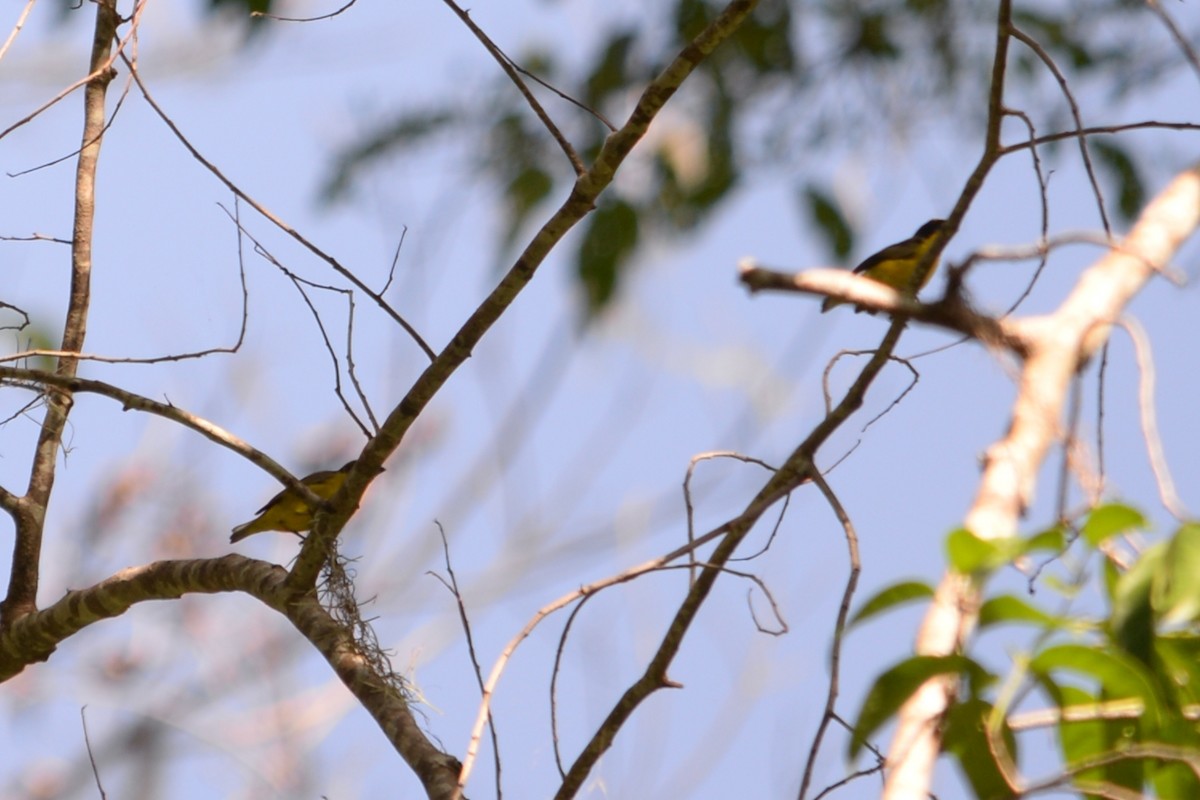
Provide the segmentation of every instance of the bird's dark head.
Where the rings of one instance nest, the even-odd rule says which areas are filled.
[[[931,237],[940,231],[946,224],[946,220],[942,219],[932,219],[921,226],[914,235],[914,238],[923,239]]]
[[[337,472],[347,473],[355,467],[357,460],[352,460],[341,467]],[[385,470],[382,466],[373,474],[377,475],[385,471]]]

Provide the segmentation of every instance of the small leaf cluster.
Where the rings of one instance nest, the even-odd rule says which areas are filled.
[[[1034,789],[1070,789],[1086,796],[1200,797],[1200,569],[1200,524],[1189,522],[1127,559],[1118,554],[1118,541],[1149,527],[1143,515],[1126,505],[1110,504],[1095,508],[1078,529],[1063,527],[1003,540],[984,540],[963,529],[946,537],[949,565],[979,590],[978,632],[964,652],[943,656],[911,656],[884,670],[874,681],[856,718],[849,754],[853,759],[925,681],[940,678],[957,687],[956,699],[943,722],[943,751],[954,759],[977,798],[1014,798]],[[984,588],[996,573],[1044,552],[1061,553],[1083,549],[1078,583],[1053,598],[1068,610],[1051,611],[1015,594],[986,595]],[[1054,729],[1058,745],[1059,773],[1035,782],[1021,776],[1020,733],[1037,727]],[[908,581],[890,586],[865,602],[850,621],[854,626],[904,604],[934,597],[928,584]],[[1032,643],[1020,648],[1004,643],[1011,660],[1004,675],[974,654],[994,630],[1017,625],[1033,631]],[[1071,598],[1092,587],[1105,599],[1106,615],[1095,619],[1069,611]]]

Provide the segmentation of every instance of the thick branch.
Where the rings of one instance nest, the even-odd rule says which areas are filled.
[[[84,92],[85,117],[76,174],[71,279],[67,311],[60,350],[80,353],[86,334],[92,264],[92,241],[95,207],[95,180],[105,121],[105,102],[107,87],[113,76],[111,69],[105,69],[120,20],[114,0],[97,0],[97,12],[89,70],[94,74]],[[8,593],[0,608],[0,630],[7,629],[16,619],[35,610],[40,568],[40,554],[44,520],[54,483],[56,459],[73,399],[68,392],[50,392],[47,397],[44,418],[34,456],[26,499],[15,516],[15,535]],[[77,360],[67,356],[58,359],[55,372],[63,376],[73,376],[77,368]]]
[[[230,553],[222,558],[166,561],[126,569],[90,588],[68,592],[62,599],[43,610],[24,615],[0,635],[0,683],[20,673],[27,665],[47,660],[61,642],[96,622],[120,616],[139,602],[176,599],[184,595],[241,591],[285,615],[324,657],[422,781],[429,798],[447,798],[453,795],[459,771],[458,760],[444,753],[424,736],[406,699],[360,657],[349,632],[338,625],[312,595],[292,599],[284,588],[286,572],[282,567]]]
[[[763,268],[744,261],[739,267],[739,279],[751,292],[766,291],[795,292],[835,298],[853,303],[872,312],[882,312],[958,332],[990,345],[1001,345],[1023,356],[1025,348],[1018,331],[1007,320],[990,317],[976,312],[958,298],[948,297],[939,302],[927,304],[919,302],[883,284],[842,269],[812,269],[793,274]]]
[[[371,715],[397,751],[422,782],[429,798],[456,798],[460,762],[454,757],[438,749],[422,731],[407,700],[394,682],[376,673],[356,645],[350,631],[341,626],[309,595],[298,602],[289,603],[282,609],[292,623],[324,657],[344,684]]]
[[[467,358],[478,343],[532,279],[550,251],[594,208],[597,197],[609,186],[619,166],[645,134],[654,118],[696,67],[735,30],[755,6],[754,0],[733,0],[716,20],[693,40],[644,90],[628,120],[618,131],[609,136],[590,169],[577,180],[568,198],[538,231],[510,269],[423,373],[387,418],[380,432],[368,445],[333,502],[334,512],[318,515],[312,532],[306,539],[288,582],[293,590],[302,594],[312,587],[331,543],[356,509],[371,478],[396,449],[419,414]]]
[[[94,623],[121,615],[136,603],[154,600],[176,599],[188,593],[212,593],[241,590],[263,597],[269,596],[268,587],[281,582],[283,570],[277,566],[233,554],[217,559],[162,561],[126,569],[87,589],[70,591],[58,601],[44,609],[21,617],[0,634],[0,682],[10,679],[30,664],[47,660],[60,643]]]
[[[1071,380],[1106,339],[1113,323],[1139,289],[1174,256],[1182,244],[1200,225],[1200,165],[1182,174],[1146,208],[1125,242],[1087,269],[1063,304],[1050,316],[1022,320],[1017,325],[1030,350],[1020,376],[1019,389],[1007,435],[989,449],[978,493],[964,525],[983,539],[1015,535],[1019,520],[1032,501],[1037,472],[1048,451],[1061,434],[1060,421]],[[928,788],[929,769],[937,750],[939,721],[953,700],[954,686],[947,680],[927,682],[902,708],[888,761],[894,770],[889,781],[889,798],[925,798]],[[917,652],[923,655],[944,655],[959,651],[977,620],[979,588],[963,576],[949,572],[942,581],[918,635]],[[894,779],[899,772],[913,779],[900,783]],[[919,762],[921,769],[908,769]]]

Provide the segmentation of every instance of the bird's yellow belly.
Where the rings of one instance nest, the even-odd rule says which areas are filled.
[[[907,260],[886,261],[876,265],[866,273],[867,277],[898,290],[902,291],[908,288],[915,271],[915,266],[912,261]],[[935,265],[931,265],[917,289],[922,288],[930,279],[935,269]]]

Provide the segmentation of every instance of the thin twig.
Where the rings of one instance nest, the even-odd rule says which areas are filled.
[[[106,800],[107,795],[102,784],[89,736],[86,719],[86,705],[80,707],[81,724],[85,743],[85,747],[99,794],[102,800]]]
[[[1200,77],[1200,58],[1188,38],[1179,28],[1173,19],[1166,11],[1158,0],[1146,0],[1147,4],[1151,9],[1162,21],[1198,77]]]
[[[550,685],[550,703],[552,742],[556,765],[563,780],[568,776],[563,768],[559,743],[557,713],[557,683],[568,638],[575,621],[588,601],[604,590],[650,573],[692,569],[692,564],[669,564],[661,563],[646,569],[639,569],[636,574],[616,576],[620,580],[608,580],[594,584],[595,590],[575,597],[578,601],[565,622],[557,644]],[[770,588],[760,576],[724,566],[701,562],[700,566],[749,580],[757,586],[766,598],[778,625],[776,629],[766,628],[758,619],[752,603],[748,601],[749,612],[757,630],[762,633],[773,636],[780,636],[788,633],[790,629]],[[664,680],[664,685],[679,689],[677,684]]]
[[[87,86],[93,81],[109,73],[117,57],[123,55],[124,49],[128,43],[136,34],[142,10],[147,0],[138,0],[131,18],[133,23],[127,36],[117,42],[116,53],[108,54],[102,63],[93,63],[93,70],[87,75],[64,88],[56,95],[29,114],[15,122],[0,132],[0,139],[4,138],[13,131],[27,124],[81,87]],[[113,30],[115,35],[116,26]]]
[[[428,572],[448,589],[454,597],[467,644],[469,657],[481,694],[485,692],[482,670],[475,646],[472,630],[464,600],[453,569],[447,536],[441,523],[435,520],[442,545],[445,566],[447,570],[448,580],[433,572]],[[496,795],[498,799],[502,797],[502,778],[501,757],[494,717],[489,707],[487,720],[492,742],[494,757]]]
[[[576,175],[581,176],[587,172],[587,168],[576,151],[534,96],[515,68],[511,59],[471,20],[469,13],[452,0],[442,0],[450,8],[480,41],[505,72],[567,157]]]
[[[432,362],[437,355],[414,328],[377,293],[373,291],[356,275],[318,247],[231,181],[211,162],[198,151],[149,93],[136,67],[122,56],[147,103],[193,157],[232,192],[265,218],[299,243],[374,300],[413,340]]]
[[[279,22],[302,23],[321,21],[331,19],[340,15],[356,4],[357,0],[349,0],[345,4],[334,11],[329,13],[312,17],[308,17],[298,18],[281,16],[260,11],[254,11],[249,15],[253,18],[264,18]]]
[[[617,130],[616,126],[604,115],[596,109],[569,95],[523,67],[505,54],[505,57],[516,70],[564,100],[593,116],[612,132]]]
[[[1154,474],[1163,506],[1180,522],[1187,522],[1189,515],[1177,493],[1165,455],[1157,423],[1155,408],[1155,368],[1149,339],[1140,323],[1131,316],[1124,316],[1116,323],[1125,330],[1133,343],[1139,372],[1139,408],[1142,430],[1152,470]]]
[[[352,357],[354,311],[353,290],[330,285],[320,284],[302,277],[286,267],[256,238],[242,227],[240,222],[228,210],[220,206],[234,220],[241,234],[254,243],[256,253],[279,270],[291,281],[312,314],[332,362],[335,381],[335,392],[347,413],[367,438],[378,432],[379,424],[367,397],[358,380]],[[340,364],[336,353],[319,312],[303,286],[342,295],[347,298],[348,308],[346,354],[348,374],[358,397],[373,427],[373,431],[363,422],[352,408],[342,389]]]
[[[910,797],[924,794],[930,782],[933,764],[940,753],[939,721],[951,701],[956,687],[951,679],[942,678],[926,682],[900,707],[887,759],[891,769],[887,776],[884,797]],[[1001,130],[1005,115],[1004,98],[1012,21],[1012,0],[999,0],[996,11],[995,40],[988,94],[987,113],[983,152],[965,184],[949,219],[952,223],[961,217],[982,188],[984,180],[1001,157]],[[940,654],[953,651],[958,645],[958,634],[970,626],[959,621],[965,609],[974,606],[973,590],[958,576],[951,574],[945,577],[918,636],[917,649],[921,654]]]
[[[484,693],[463,761],[463,768],[459,782],[460,788],[464,788],[477,757],[479,743],[497,685],[516,649],[540,624],[544,619],[564,608],[612,586],[627,582],[647,573],[662,569],[673,561],[686,555],[698,548],[727,534],[730,527],[726,524],[711,530],[687,545],[603,579],[583,586],[555,600],[539,609],[520,631],[512,637],[493,665],[484,686]]]
[[[425,408],[471,354],[490,329],[529,285],[550,253],[576,225],[595,209],[598,197],[611,185],[617,172],[665,106],[703,60],[732,33],[754,6],[753,0],[735,0],[687,46],[645,87],[623,127],[605,139],[588,172],[577,179],[570,193],[534,235],[490,293],[484,298],[430,365],[419,375],[401,401],[394,407],[375,438],[364,449],[345,482],[331,502],[332,513],[319,513],[289,576],[288,587],[299,596],[310,591],[327,556],[330,542],[338,535],[352,515],[373,475],[396,449]]]
[[[0,366],[0,384],[14,386],[42,393],[49,387],[74,393],[92,393],[107,397],[121,403],[123,410],[137,410],[156,415],[178,423],[199,433],[214,442],[243,456],[291,489],[300,493],[309,504],[315,507],[323,507],[326,502],[270,457],[220,426],[170,403],[162,403],[97,380],[65,376],[44,371]]]
[[[1131,131],[1151,129],[1158,130],[1191,131],[1200,130],[1200,123],[1152,121],[1086,127],[1044,135],[1028,140],[1004,146],[997,152],[1001,157],[1023,150],[1054,142],[1106,134],[1113,134]]]
[[[381,296],[387,292],[393,282],[398,262],[408,230],[408,226],[404,225],[390,266],[387,280],[379,292]]]
[[[560,780],[565,780],[566,774],[563,764],[558,727],[557,698],[557,689],[558,679],[561,672],[561,664],[570,630],[585,606],[594,594],[590,594],[580,598],[578,603],[572,609],[565,622],[557,643],[549,687],[550,721],[553,753],[556,767],[560,776]],[[694,557],[689,553],[689,562]]]
[[[37,0],[26,0],[26,3],[22,11],[4,43],[0,48],[0,60],[2,60],[21,31],[31,12]]]
[[[1106,394],[1108,359],[1111,342],[1106,342],[1101,352],[1097,381],[1097,403],[1096,436],[1098,481],[1102,492],[1106,481],[1104,422],[1106,407]]]
[[[683,483],[687,541],[690,546],[695,541],[694,512],[694,505],[692,499],[691,483],[697,466],[701,463],[713,459],[728,458],[758,465],[774,473],[775,468],[763,461],[732,451],[715,451],[694,456],[690,459]],[[697,563],[693,549],[688,555],[689,563],[689,583],[694,583]]]
[[[71,355],[82,350],[86,334],[91,297],[92,253],[96,205],[96,179],[101,148],[100,134],[105,124],[105,98],[114,73],[111,67],[113,41],[121,21],[114,0],[97,0],[92,47],[89,62],[90,72],[83,98],[84,121],[74,183],[74,201],[70,283],[61,337],[62,349]],[[73,401],[69,390],[47,393],[45,415],[40,427],[30,469],[26,513],[14,515],[15,537],[9,573],[8,592],[0,607],[0,629],[10,628],[19,618],[36,611],[41,562],[44,519],[51,500],[60,449]],[[55,364],[55,375],[69,379],[77,373],[78,362],[70,355],[63,355]]]
[[[1038,42],[1018,28],[1009,19],[1006,26],[1009,34],[1031,49],[1053,74],[1070,108],[1077,132],[1083,131],[1084,127],[1080,110],[1065,76],[1050,55]],[[1112,235],[1111,225],[1109,221],[1102,191],[1091,160],[1091,156],[1087,144],[1087,136],[1080,134],[1077,139],[1082,160],[1095,197],[1103,228],[1107,234]]]
[[[1041,213],[1041,242],[1049,242],[1049,213],[1047,180],[1043,173],[1040,151],[1037,146],[1030,146],[1030,152],[1032,165],[1037,182]],[[1049,245],[1039,252],[1038,264],[1033,274],[1026,283],[1022,292],[1005,311],[1003,316],[1008,316],[1015,312],[1031,293],[1048,263]],[[1023,121],[1029,134],[1029,141],[1036,141],[1036,128],[1028,114],[1009,108],[1006,113]]]
[[[35,233],[31,235],[23,237],[11,236],[0,236],[0,241],[30,242],[35,241],[43,241],[56,243],[71,246],[71,240],[54,237],[44,234]]]
[[[850,568],[835,624],[829,658],[830,674],[824,712],[809,750],[798,795],[799,800],[804,800],[812,779],[819,751],[830,722],[834,719],[837,699],[840,692],[840,667],[842,655],[842,647],[851,605],[862,567],[858,539],[853,523],[845,509],[822,475],[815,469],[812,474],[813,480],[832,509],[842,527],[846,542]]]
[[[82,149],[92,142],[85,142],[78,148],[57,158],[20,171],[6,173],[7,177],[14,178],[21,177],[61,163],[79,155]],[[132,85],[132,79],[126,79],[124,86],[111,114],[101,130],[95,134],[94,140],[98,140],[106,134],[111,125],[115,122]]]
[[[1063,431],[1062,454],[1058,478],[1059,482],[1055,506],[1055,519],[1057,524],[1065,525],[1067,521],[1066,513],[1069,500],[1070,478],[1073,442],[1077,441],[1082,407],[1082,377],[1077,375],[1071,383],[1068,405],[1067,420]]]

